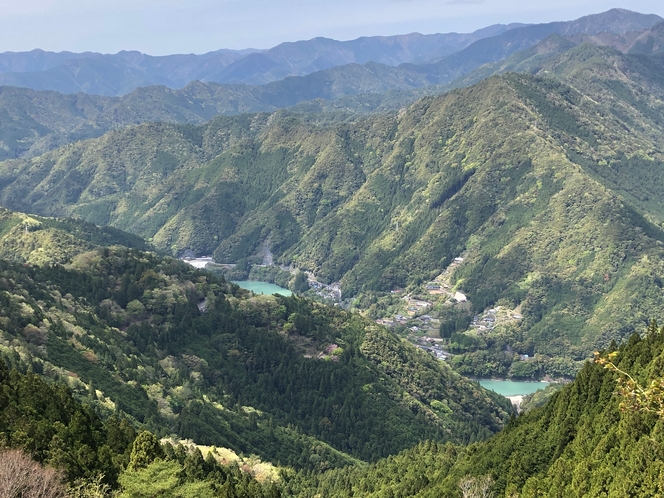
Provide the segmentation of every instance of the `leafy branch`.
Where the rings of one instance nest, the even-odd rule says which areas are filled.
[[[611,352],[606,357],[602,357],[599,352],[595,352],[594,355],[596,363],[603,365],[605,369],[609,370],[618,374],[617,387],[616,393],[623,398],[619,406],[622,411],[629,411],[645,413],[655,413],[660,417],[664,418],[664,378],[653,379],[648,386],[643,386],[627,372],[618,367],[614,362],[619,352]]]

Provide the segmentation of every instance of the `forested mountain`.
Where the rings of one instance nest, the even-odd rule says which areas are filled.
[[[172,90],[164,86],[152,86],[138,89],[122,97],[103,97],[82,93],[67,95],[49,91],[45,92],[13,87],[0,87],[0,159],[37,155],[66,144],[84,139],[97,137],[110,130],[146,122],[163,122],[201,124],[218,114],[231,115],[252,112],[270,111],[314,100],[330,100],[367,93],[351,101],[334,103],[324,108],[317,108],[320,104],[304,107],[305,112],[340,111],[355,113],[370,112],[382,106],[393,109],[416,100],[418,93],[422,95],[440,91],[436,87],[406,95],[382,96],[380,92],[423,87],[427,81],[419,75],[382,65],[371,63],[363,66],[355,64],[318,72],[307,76],[291,78],[265,85],[251,86],[193,82],[180,90]]]
[[[118,245],[147,251],[148,245],[142,238],[111,227],[102,227],[80,220],[47,218],[15,212],[0,208],[0,259],[5,260],[38,265],[67,263],[78,254],[102,247]]]
[[[643,30],[653,25],[660,18],[617,10],[594,16],[588,16],[572,22],[538,25],[521,28],[510,25],[510,31],[472,44],[459,53],[429,64],[403,64],[393,68],[378,55],[372,59],[357,59],[358,63],[329,67],[322,63],[317,66],[328,68],[297,77],[290,77],[267,84],[251,85],[204,83],[187,79],[177,86],[160,80],[161,85],[138,88],[120,97],[104,97],[82,92],[83,88],[72,89],[73,95],[11,87],[0,87],[0,159],[33,156],[75,141],[99,136],[110,130],[145,122],[167,122],[200,124],[219,114],[230,115],[251,112],[270,112],[280,108],[296,106],[296,112],[359,114],[397,109],[409,105],[421,96],[437,94],[448,88],[469,85],[498,72],[508,71],[533,72],[532,62],[541,60],[542,46],[518,54],[503,63],[476,68],[484,63],[502,59],[522,48],[531,46],[551,33],[579,33],[575,39],[629,47],[637,39],[659,36],[656,28],[646,34]],[[44,66],[50,71],[66,54],[36,53],[7,55],[6,65],[27,69]],[[285,45],[274,48],[276,58],[284,62],[289,57],[309,61],[321,52],[308,47],[299,57],[291,56]],[[369,49],[373,42],[405,50],[399,41],[380,39],[360,39],[359,44],[374,55],[378,49]],[[172,71],[183,71],[180,58],[189,56],[169,56],[162,66]],[[123,52],[117,56],[140,66],[146,57]],[[491,36],[504,28],[492,27],[476,32],[475,36]],[[227,81],[222,78],[201,78],[210,81]],[[17,81],[4,81],[8,84],[27,86]],[[408,44],[410,54],[420,50]],[[103,81],[107,83],[113,79],[104,73]],[[44,75],[46,81],[53,81],[52,75]],[[453,35],[464,39],[466,35]]]
[[[664,455],[662,451],[662,418],[654,413],[624,409],[624,400],[615,395],[617,375],[604,369],[602,365],[587,363],[573,383],[557,393],[549,403],[512,421],[505,430],[489,441],[464,448],[426,443],[363,469],[349,468],[330,472],[320,477],[316,488],[303,490],[301,496],[361,497],[398,496],[420,497],[461,496],[461,486],[484,481],[494,496],[519,496],[524,498],[539,496],[657,496],[664,492]],[[653,327],[644,340],[635,335],[621,348],[617,358],[618,366],[645,385],[661,382],[664,345],[664,331]]]
[[[176,434],[203,444],[221,446],[291,466],[322,469],[385,456],[427,439],[461,442],[483,439],[500,428],[511,409],[509,402],[450,371],[450,367],[361,317],[296,298],[256,296],[176,260],[117,246],[91,249],[86,237],[95,230],[80,231],[81,222],[58,222],[6,212],[4,225],[7,233],[0,241],[3,258],[12,253],[17,264],[0,259],[3,342],[0,351],[12,366],[65,381],[102,414],[123,413],[161,435]],[[44,255],[50,253],[72,256],[64,267]],[[28,264],[23,264],[15,247],[37,246],[33,252],[22,252]],[[54,230],[62,235],[56,252],[51,251]]]
[[[255,86],[193,82],[178,91],[162,86],[140,88],[122,97],[70,95],[10,87],[0,88],[0,205],[23,212],[0,209],[0,484],[12,475],[8,461],[52,480],[51,495],[75,497],[108,495],[249,498],[471,496],[483,487],[484,496],[658,496],[663,494],[664,330],[651,321],[664,307],[664,22],[659,18],[616,9],[572,22],[529,26],[497,26],[469,35],[417,35],[338,42],[321,39],[282,45],[269,51],[221,51],[201,56],[148,57],[141,54],[0,54],[0,73],[70,84],[94,84],[110,95],[156,74],[166,86],[199,70],[204,78],[265,81],[287,74],[306,74]],[[321,283],[339,283],[344,299],[335,308],[297,296],[257,296],[222,278],[173,258],[187,252],[246,269],[265,260],[311,272]],[[596,351],[571,383],[519,417],[507,400],[458,374],[523,378],[572,377]],[[443,362],[398,336],[431,333],[454,354]],[[392,331],[376,323],[397,302],[408,316]],[[276,265],[261,270],[292,275]],[[437,321],[436,329],[411,326]],[[306,275],[295,272],[308,293]]]
[[[4,496],[32,496],[55,498],[69,498],[118,496],[129,497],[163,495],[170,496],[176,491],[180,497],[212,497],[224,492],[247,498],[277,498],[281,496],[278,476],[264,472],[270,465],[240,460],[242,470],[237,462],[228,462],[229,451],[202,447],[206,453],[205,460],[198,446],[160,443],[154,435],[146,431],[138,432],[128,419],[116,414],[104,420],[88,405],[82,405],[62,382],[50,383],[34,373],[21,374],[16,370],[8,370],[0,359],[0,423],[3,447],[0,451],[0,480]]]
[[[223,451],[204,446],[205,458],[199,449],[159,444],[155,436],[147,432],[138,433],[125,417],[113,416],[103,422],[90,406],[81,406],[62,383],[48,384],[32,373],[24,375],[0,365],[0,425],[5,446],[29,450],[33,458],[64,471],[67,480],[74,483],[69,496],[81,496],[82,492],[97,492],[92,496],[102,496],[110,490],[104,482],[121,487],[121,496],[150,496],[158,493],[167,496],[313,497],[318,496],[343,497],[400,496],[426,497],[445,496],[477,496],[468,493],[481,488],[495,496],[657,496],[663,492],[662,477],[664,456],[661,451],[662,363],[664,352],[664,330],[652,323],[643,339],[637,334],[616,351],[612,344],[608,357],[614,367],[607,370],[605,361],[587,363],[574,382],[556,393],[549,403],[511,421],[504,430],[489,440],[464,447],[428,441],[367,466],[356,464],[326,472],[286,473],[267,479],[254,477],[253,471],[224,462]],[[646,396],[630,398],[632,391],[619,388],[621,380],[652,386]],[[5,470],[10,459],[17,457],[3,449],[1,456],[5,464],[0,471],[5,484],[12,480]],[[25,368],[25,354],[14,340],[13,363]],[[109,403],[98,387],[87,386],[97,406]],[[82,386],[82,381],[63,372],[61,378]],[[34,356],[29,368],[38,369],[42,363]],[[260,426],[254,410],[252,434]],[[41,470],[35,467],[30,480],[35,483]],[[9,311],[4,327],[13,319]],[[5,280],[9,267],[2,268]],[[83,339],[75,333],[71,339]]]
[[[113,54],[30,51],[15,53],[10,52],[0,53],[0,84],[43,90],[53,90],[68,94],[82,92],[100,95],[123,95],[141,86],[162,85],[172,88],[180,88],[195,80],[223,83],[239,83],[259,85],[282,79],[288,76],[300,76],[341,65],[372,62],[393,66],[406,62],[419,63],[437,59],[455,52],[484,37],[494,36],[523,25],[517,23],[508,25],[493,25],[468,34],[453,33],[425,35],[414,33],[405,35],[364,37],[348,41],[339,41],[325,38],[283,43],[268,50],[221,50],[200,55],[190,54],[151,56],[134,51],[124,51]]]
[[[558,78],[509,75],[491,78],[471,88],[421,100],[400,114],[365,118],[353,123],[324,126],[285,112],[217,118],[202,127],[151,124],[115,131],[95,140],[77,143],[34,159],[7,161],[0,165],[0,202],[12,208],[52,215],[78,215],[91,222],[112,225],[148,238],[158,247],[178,255],[187,248],[199,254],[214,253],[216,261],[231,262],[261,256],[267,245],[280,261],[311,270],[324,282],[339,280],[346,295],[412,285],[437,276],[459,253],[468,252],[465,263],[456,270],[453,283],[467,294],[476,313],[502,299],[511,306],[521,306],[525,319],[495,343],[498,350],[506,345],[555,357],[584,359],[595,347],[629,336],[663,304],[658,277],[664,216],[658,166],[662,160],[660,59],[651,57],[623,55],[609,48],[581,44],[550,60],[540,74],[555,74]]]

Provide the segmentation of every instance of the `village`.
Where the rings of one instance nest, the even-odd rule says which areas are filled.
[[[466,253],[456,257],[438,276],[414,289],[405,290],[400,288],[394,289],[387,296],[376,298],[377,304],[388,302],[387,306],[371,306],[367,308],[357,304],[355,306],[364,315],[374,318],[376,323],[389,328],[441,361],[447,360],[453,355],[444,348],[449,341],[440,335],[442,317],[449,316],[451,308],[463,315],[470,316],[471,304],[466,295],[455,287],[453,280],[454,271],[465,262]],[[492,331],[495,327],[523,319],[519,308],[512,310],[502,306],[496,306],[470,318],[465,333],[481,336]],[[341,284],[337,281],[330,284],[321,283],[311,271],[305,271],[309,290],[306,294],[314,298],[345,309],[353,307],[354,300],[342,298]],[[218,265],[209,257],[186,257],[182,259],[198,268],[230,265]],[[253,265],[256,268],[276,267],[268,248],[261,265]],[[294,275],[299,271],[295,267],[279,265],[278,269],[287,274]]]
[[[466,253],[454,259],[444,271],[434,279],[407,293],[402,289],[395,289],[390,292],[392,298],[399,297],[398,303],[388,308],[399,310],[376,319],[377,323],[395,330],[408,340],[442,361],[449,359],[453,355],[444,349],[448,341],[440,335],[441,316],[445,315],[450,307],[470,314],[471,306],[466,295],[455,288],[452,281],[454,270],[464,262]],[[489,332],[499,325],[519,321],[522,317],[519,309],[512,310],[502,306],[495,306],[481,314],[473,316],[466,332],[480,336]]]

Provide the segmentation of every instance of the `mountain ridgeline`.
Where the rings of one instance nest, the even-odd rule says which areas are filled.
[[[528,69],[510,62],[512,53],[518,61],[534,49],[529,48],[549,36],[564,36],[571,40],[611,45],[623,51],[638,51],[637,46],[656,48],[662,44],[655,26],[662,18],[615,9],[604,13],[571,21],[521,27],[517,25],[489,27],[469,35],[409,35],[400,37],[364,38],[349,42],[320,39],[281,45],[265,53],[221,51],[200,56],[182,55],[155,58],[132,52],[124,52],[114,55],[33,52],[0,54],[0,84],[15,85],[0,87],[0,159],[36,155],[73,141],[100,136],[104,132],[129,125],[155,121],[200,124],[218,114],[231,115],[250,112],[270,112],[280,108],[295,106],[299,112],[332,114],[334,119],[347,119],[351,115],[398,109],[425,95],[436,94],[451,87],[466,86],[499,71]],[[237,76],[242,71],[250,71],[239,79],[211,75],[229,70]],[[491,64],[507,58],[506,63]],[[244,57],[263,60],[245,61]],[[73,81],[80,78],[92,81]]]
[[[12,87],[0,87],[0,400],[0,482],[11,482],[31,468],[30,486],[50,478],[52,496],[279,498],[283,497],[656,496],[664,495],[664,328],[656,325],[664,304],[664,27],[661,18],[617,9],[565,23],[495,26],[470,34],[383,36],[342,42],[320,38],[266,49],[154,58],[131,51],[113,55],[33,52],[0,55],[0,80],[35,88],[77,88],[105,95],[59,93]],[[255,295],[219,275],[190,266],[175,257],[192,253],[267,275],[298,281],[298,291],[314,294],[303,271],[341,289],[340,307],[297,296]],[[577,377],[531,398],[526,412],[518,415],[509,401],[459,374],[477,377]]]
[[[362,37],[355,40],[341,41],[320,37],[309,40],[283,43],[270,49],[220,50],[199,55],[191,54],[180,54],[164,56],[152,56],[135,51],[124,51],[114,54],[31,51],[0,53],[0,84],[69,93],[85,92],[91,94],[112,96],[125,94],[140,86],[163,85],[172,88],[182,88],[192,81],[258,85],[280,80],[289,76],[300,76],[342,65],[372,62],[392,67],[404,63],[420,63],[438,59],[460,50],[480,39],[494,36],[523,25],[516,23],[508,25],[494,25],[466,34],[452,33],[424,35],[417,33],[393,36]],[[625,16],[630,26],[636,23],[641,25],[650,21],[649,17],[634,13]]]
[[[289,112],[219,117],[202,126],[147,124],[111,132],[98,139],[79,142],[32,159],[12,160],[0,164],[0,203],[14,209],[58,216],[78,216],[96,224],[111,225],[147,238],[157,247],[177,255],[188,248],[199,254],[213,254],[218,262],[258,261],[267,246],[281,262],[313,271],[323,282],[340,281],[344,295],[414,285],[435,277],[461,253],[468,252],[463,265],[456,269],[453,283],[468,295],[476,313],[499,301],[523,308],[524,319],[507,341],[554,356],[581,358],[613,339],[623,339],[645,324],[662,303],[658,274],[662,251],[664,212],[658,169],[661,164],[662,64],[657,56],[625,55],[613,49],[583,43],[551,58],[537,76],[507,74],[437,97],[425,97],[401,112],[330,125],[318,124],[314,118]]]
[[[514,52],[531,46],[552,33],[564,35],[581,34],[593,35],[606,31],[618,34],[647,29],[662,20],[659,16],[641,14],[621,9],[613,9],[605,13],[587,16],[571,21],[532,25],[515,24],[490,26],[468,34],[455,33],[424,35],[417,33],[387,37],[366,37],[344,42],[323,38],[281,44],[268,50],[221,50],[201,55],[185,54],[155,57],[133,51],[125,51],[112,55],[92,53],[46,52],[39,50],[17,53],[0,53],[0,85],[14,86],[71,93],[83,92],[110,96],[127,94],[139,86],[162,85],[172,88],[180,88],[195,80],[222,83],[260,85],[280,80],[290,76],[302,76],[336,67],[369,64],[375,66],[394,67],[413,76],[419,73],[431,82],[446,82],[482,64],[499,60]]]

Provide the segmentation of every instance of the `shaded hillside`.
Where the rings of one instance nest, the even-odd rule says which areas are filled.
[[[256,297],[179,261],[117,246],[78,253],[67,267],[39,258],[34,266],[0,261],[2,314],[2,353],[13,365],[68,382],[78,396],[85,397],[103,414],[121,411],[163,436],[174,433],[202,444],[221,446],[292,466],[323,469],[386,456],[427,438],[460,442],[482,439],[500,428],[510,409],[508,402],[463,378],[418,349],[357,316],[296,298]],[[0,239],[4,253],[11,253],[13,247],[31,244],[40,256],[50,249],[51,237],[30,238],[48,229],[35,225],[37,219],[6,212],[7,226],[17,219],[33,222],[27,232]],[[85,235],[73,223],[71,236]]]
[[[578,45],[584,44],[613,49],[620,53],[634,57],[619,57],[609,51],[594,52],[598,57],[620,61],[621,70],[630,65],[648,66],[655,68],[661,65],[659,58],[659,47],[664,44],[664,23],[658,23],[649,29],[618,34],[606,32],[595,35],[582,34],[569,36],[553,34],[529,49],[520,51],[498,62],[485,64],[475,70],[469,72],[450,83],[450,87],[464,87],[475,83],[493,75],[512,71],[533,74],[547,74],[556,73],[564,76],[584,65],[590,57],[585,57],[586,61],[579,60],[572,48]],[[635,76],[641,84],[645,75],[651,85],[660,76],[652,73],[652,69],[645,72],[643,67],[629,72],[623,80],[623,84]],[[571,64],[560,63],[563,58],[571,59]],[[597,80],[601,79],[599,75],[594,75],[593,79]],[[567,56],[563,57],[564,53],[570,51]],[[599,62],[598,58],[593,62]],[[655,73],[660,71],[655,69]]]
[[[554,395],[550,402],[512,421],[504,431],[485,443],[462,448],[427,443],[375,464],[367,469],[346,469],[322,475],[317,489],[303,491],[299,496],[313,496],[317,493],[331,497],[356,496],[410,496],[415,497],[462,496],[459,484],[464,478],[490,476],[494,496],[541,496],[659,496],[663,491],[664,455],[662,451],[662,421],[653,414],[619,410],[620,398],[615,395],[616,376],[599,365],[588,363],[573,383]],[[618,354],[619,366],[647,385],[651,379],[659,381],[663,374],[661,367],[664,347],[663,331],[656,329],[643,340],[634,335]]]
[[[3,447],[0,453],[4,467],[0,470],[5,493],[33,496],[69,497],[117,495],[135,497],[157,492],[166,493],[177,488],[178,496],[212,498],[220,488],[248,498],[278,498],[281,494],[276,469],[252,456],[252,461],[240,460],[231,463],[224,459],[234,456],[229,450],[202,447],[206,454],[205,461],[198,445],[160,445],[155,436],[146,431],[138,432],[128,419],[115,415],[103,421],[92,407],[77,400],[63,382],[50,382],[33,373],[22,374],[15,370],[10,371],[0,359],[0,423]],[[242,462],[242,471],[237,462]]]

